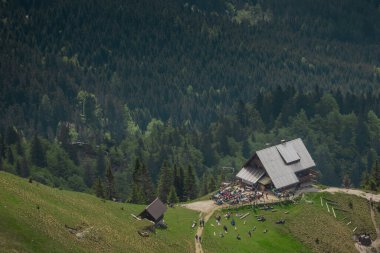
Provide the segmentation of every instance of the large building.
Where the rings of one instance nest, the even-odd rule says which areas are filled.
[[[289,141],[284,141],[280,144],[263,149],[255,152],[253,156],[243,165],[243,167],[236,176],[243,184],[262,189],[267,188],[274,188],[280,190],[287,189],[305,183],[310,182],[315,178],[316,172],[312,169],[315,168],[315,164],[304,144],[302,140],[300,138]]]

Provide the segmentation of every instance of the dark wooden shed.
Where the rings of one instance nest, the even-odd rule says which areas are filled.
[[[157,224],[161,222],[167,209],[166,205],[159,199],[157,198],[150,204],[138,215],[139,217],[147,219]]]

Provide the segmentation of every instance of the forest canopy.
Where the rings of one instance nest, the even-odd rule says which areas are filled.
[[[246,1],[234,0],[202,1],[123,1],[119,0],[95,1],[8,1],[0,2],[0,169],[34,179],[49,185],[81,191],[90,191],[107,198],[117,197],[145,203],[155,196],[182,201],[214,190],[218,182],[232,176],[224,167],[239,169],[243,162],[267,143],[276,144],[282,139],[303,138],[321,173],[320,182],[340,186],[344,177],[359,187],[363,174],[363,186],[376,190],[380,182],[374,183],[380,146],[380,82],[380,8],[377,0],[353,1],[291,0]],[[197,189],[194,196],[188,192]]]

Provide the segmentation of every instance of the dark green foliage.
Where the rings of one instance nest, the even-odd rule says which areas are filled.
[[[99,151],[97,157],[96,163],[96,167],[97,175],[101,177],[102,178],[104,177],[106,170],[106,164],[105,157],[103,151]]]
[[[12,126],[10,126],[7,128],[6,143],[8,146],[13,144],[17,144],[15,143],[19,142],[20,137],[18,133],[16,128]]]
[[[32,164],[33,164],[40,167],[46,167],[47,163],[46,162],[46,158],[45,151],[38,136],[35,134],[32,140],[31,145],[30,153],[30,157]]]
[[[212,175],[210,175],[208,185],[208,191],[211,192],[215,191],[217,188],[216,182],[214,176]]]
[[[160,174],[158,183],[157,194],[158,198],[164,203],[167,203],[167,198],[169,195],[169,193],[173,185],[173,173],[168,165],[166,161],[164,161],[160,170]]]
[[[196,198],[198,193],[198,189],[197,186],[195,173],[193,168],[189,165],[187,168],[185,178],[185,190],[184,192],[185,200],[191,200]]]
[[[100,198],[105,198],[105,196],[103,188],[102,182],[100,177],[96,177],[98,178],[96,179],[94,184],[93,187],[95,191],[96,196]]]
[[[18,175],[25,178],[29,177],[30,173],[30,169],[26,159],[24,158],[22,158],[16,162],[16,170]]]
[[[111,200],[116,197],[115,184],[114,178],[111,165],[109,165],[108,167],[107,165],[106,177],[107,181],[106,188],[106,198],[110,200]]]
[[[173,184],[174,183],[176,193],[179,198],[179,201],[185,201],[184,194],[184,185],[185,175],[184,170],[182,166],[180,166],[178,167],[175,163],[173,171],[174,180]]]
[[[14,162],[14,159],[13,152],[11,148],[12,147],[8,147],[7,152],[7,156],[6,154],[7,158],[7,161],[11,164],[15,163]]]
[[[151,180],[151,178],[148,171],[146,167],[143,163],[140,163],[140,160],[137,158],[135,162],[135,166],[134,168],[133,175],[132,190],[130,198],[130,202],[133,203],[145,204],[153,200],[154,196],[153,186]]]
[[[179,202],[179,198],[178,197],[174,186],[171,186],[170,189],[170,191],[167,197],[167,203],[177,203]]]
[[[380,28],[379,4],[375,1],[300,1],[282,1],[270,0],[260,2],[260,9],[266,12],[267,20],[237,22],[237,12],[244,7],[235,1],[228,1],[235,7],[233,12],[224,1],[195,1],[195,12],[180,1],[110,1],[94,4],[81,0],[75,2],[58,0],[54,4],[24,3],[7,1],[0,3],[0,15],[2,19],[0,82],[0,155],[4,169],[22,173],[24,152],[30,151],[30,161],[25,160],[33,176],[48,184],[83,190],[82,179],[87,187],[95,185],[97,176],[106,182],[107,162],[111,162],[114,169],[117,195],[132,196],[135,203],[146,203],[154,197],[153,183],[159,183],[160,167],[165,159],[175,164],[171,178],[180,201],[191,199],[200,191],[207,192],[217,187],[210,174],[196,186],[197,178],[202,179],[205,171],[218,171],[225,166],[239,168],[254,151],[265,147],[265,143],[276,144],[282,139],[303,138],[321,173],[321,183],[341,186],[343,174],[357,187],[359,177],[366,169],[372,170],[380,152],[379,88],[380,70],[378,59]],[[362,178],[365,186],[375,190],[380,189],[372,173]],[[144,161],[138,166],[132,166],[137,157]],[[183,170],[183,165],[191,165],[193,172]],[[216,181],[223,180],[225,170],[221,171]],[[245,6],[254,4],[248,1]]]
[[[83,164],[84,170],[84,183],[85,183],[87,187],[91,187],[94,183],[94,181],[96,178],[96,176],[94,172],[94,168],[90,165],[89,164],[85,164],[84,166]]]

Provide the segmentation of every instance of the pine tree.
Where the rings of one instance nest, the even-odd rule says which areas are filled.
[[[40,140],[36,134],[35,134],[32,141],[31,146],[30,153],[31,163],[39,167],[46,167],[46,159],[45,150],[44,150]]]
[[[3,136],[1,134],[0,137],[0,156],[3,158],[5,158],[6,148]]]
[[[29,165],[26,158],[24,156],[21,161],[22,170],[21,175],[22,177],[26,178],[30,176],[30,170]]]
[[[174,184],[176,191],[180,201],[185,201],[184,194],[184,181],[185,177],[183,167],[177,167],[175,164],[173,173],[174,179]]]
[[[102,178],[103,178],[106,170],[106,163],[105,158],[103,152],[104,151],[99,151],[98,155],[97,156],[96,166],[97,170],[97,175]]]
[[[147,202],[147,200],[144,194],[143,190],[140,186],[135,183],[133,183],[132,187],[132,191],[131,196],[129,202],[139,204],[146,204]]]
[[[7,155],[7,159],[9,163],[10,164],[14,164],[14,158],[12,149],[9,147],[8,146]]]
[[[216,190],[216,183],[215,179],[213,175],[210,175],[209,180],[208,188],[209,192],[212,192]]]
[[[106,197],[111,200],[116,197],[115,185],[114,178],[111,165],[110,164],[107,168],[106,176],[107,180]]]
[[[106,197],[104,196],[104,192],[102,184],[101,179],[102,178],[98,177],[94,184],[93,189],[94,187],[95,192],[97,197],[102,198]]]
[[[132,176],[133,182],[132,187],[132,191],[129,200],[132,203],[146,204],[148,202],[152,201],[154,197],[154,193],[153,186],[151,179],[151,177],[146,167],[143,163],[140,163],[140,160],[137,158],[135,162],[135,167]]]
[[[191,200],[196,198],[197,196],[197,190],[195,174],[194,169],[189,164],[187,171],[185,179],[185,190],[184,195],[186,199],[187,200]]]
[[[158,183],[157,194],[158,198],[164,203],[168,202],[167,201],[167,197],[170,191],[170,189],[173,184],[173,177],[170,169],[165,160],[160,170],[160,174]]]
[[[205,172],[202,177],[202,180],[201,185],[202,185],[200,194],[201,196],[205,195],[209,192],[208,185],[208,174],[209,173]]]
[[[144,163],[142,163],[141,172],[141,180],[140,178],[141,183],[141,187],[143,190],[144,198],[147,200],[145,201],[151,202],[155,197],[152,180],[151,181],[151,177]]]
[[[93,166],[88,164],[84,164],[84,181],[87,186],[90,187],[94,184],[95,174],[94,176]]]
[[[179,198],[178,197],[174,186],[172,185],[170,189],[170,191],[167,197],[168,204],[169,203],[177,203],[179,202]]]
[[[24,156],[24,149],[21,142],[21,141],[20,137],[16,143],[16,150],[18,155],[20,156]]]

